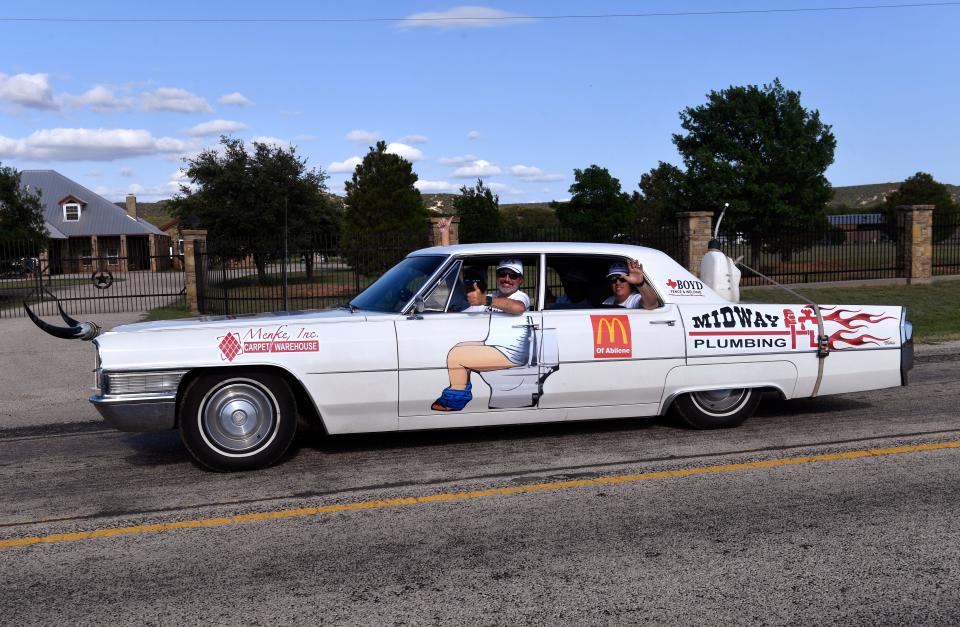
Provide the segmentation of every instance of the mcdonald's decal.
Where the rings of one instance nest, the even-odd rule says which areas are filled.
[[[632,341],[629,317],[625,315],[591,315],[594,341],[594,355],[595,359],[612,358],[632,358]]]

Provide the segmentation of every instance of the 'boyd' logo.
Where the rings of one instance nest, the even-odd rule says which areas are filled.
[[[632,341],[629,317],[625,315],[591,315],[594,340],[594,357],[599,359],[606,358],[632,358]]]
[[[672,279],[668,279],[666,283],[671,289],[671,291],[679,290],[698,291],[702,291],[704,286],[702,282],[695,280],[682,280],[676,281]]]
[[[693,328],[733,328],[738,326],[743,328],[760,327],[777,327],[780,317],[760,312],[755,312],[745,307],[732,307],[726,306],[708,313],[692,317]]]

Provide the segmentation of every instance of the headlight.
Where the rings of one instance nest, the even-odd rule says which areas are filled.
[[[159,393],[175,394],[182,378],[188,372],[182,369],[175,371],[135,372],[102,372],[100,378],[102,394],[108,395]]]

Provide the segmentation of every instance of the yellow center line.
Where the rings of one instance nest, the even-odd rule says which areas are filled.
[[[397,507],[529,493],[539,491],[568,489],[662,479],[715,474],[825,462],[960,448],[960,441],[945,442],[885,448],[858,450],[836,453],[682,469],[534,484],[525,486],[496,488],[421,496],[337,504],[221,517],[103,529],[0,540],[0,549],[140,534],[157,533],[185,529],[206,528],[262,521],[307,517],[331,513]]]

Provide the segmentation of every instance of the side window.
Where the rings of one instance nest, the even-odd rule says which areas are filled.
[[[547,255],[547,265],[545,309],[582,309],[612,307],[639,307],[643,301],[639,289],[630,285],[624,277],[629,271],[627,258],[598,255]],[[661,305],[658,300],[655,306]]]
[[[438,282],[426,296],[424,300],[424,312],[443,312],[447,310],[447,305],[451,300],[451,296],[458,281],[461,266],[461,262],[457,260],[440,279]]]

